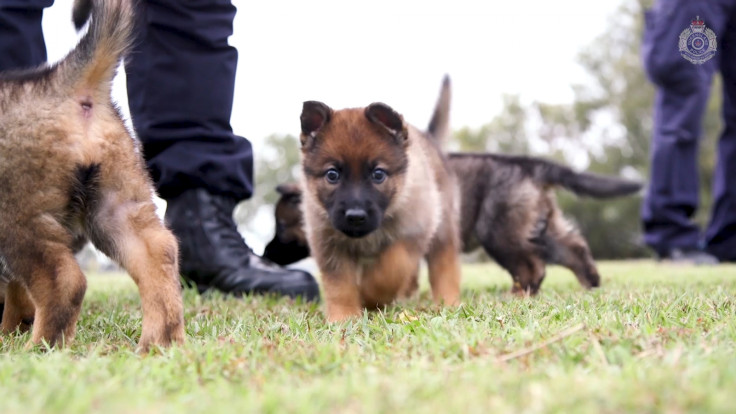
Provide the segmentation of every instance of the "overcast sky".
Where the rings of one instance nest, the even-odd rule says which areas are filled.
[[[520,94],[523,102],[542,101],[553,103],[569,102],[572,98],[571,84],[589,81],[576,59],[578,52],[604,31],[609,20],[616,18],[616,10],[624,0],[513,0],[501,1],[479,0],[377,0],[369,1],[329,0],[277,0],[253,1],[235,0],[238,11],[231,43],[240,50],[232,124],[236,133],[250,139],[258,156],[264,138],[273,133],[298,135],[301,106],[304,100],[320,100],[334,108],[363,106],[376,101],[385,102],[404,115],[406,120],[421,128],[427,125],[444,74],[450,74],[453,84],[452,128],[480,127],[500,111],[502,94]],[[59,60],[74,46],[77,38],[70,21],[71,0],[56,0],[55,5],[46,11],[44,22],[49,60]],[[257,252],[272,234],[272,215],[265,213],[257,218],[263,229],[255,236],[246,237]],[[119,78],[114,92],[119,103],[126,105],[124,83]]]
[[[337,0],[288,0],[248,1],[235,0],[238,10],[231,42],[240,52],[232,122],[235,132],[252,140],[258,151],[260,140],[272,133],[298,134],[301,105],[304,100],[320,100],[334,108],[364,106],[375,101],[383,101],[402,113],[408,121],[422,127],[427,123],[444,73],[451,75],[454,91],[452,127],[479,126],[487,122],[499,111],[502,93],[520,94],[525,101],[567,102],[572,98],[571,84],[586,81],[585,74],[575,61],[575,55],[605,29],[607,20],[616,18],[615,12],[623,0],[521,0],[509,1],[451,0],[375,0],[368,2]],[[54,6],[47,10],[44,22],[50,60],[60,59],[75,43],[76,37],[69,18],[72,0],[57,0]],[[118,87],[117,99],[124,100],[122,88]]]

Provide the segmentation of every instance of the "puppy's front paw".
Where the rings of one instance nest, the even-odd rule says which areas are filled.
[[[360,317],[362,313],[362,308],[358,306],[338,306],[334,305],[330,306],[328,304],[327,315],[327,321],[331,323],[340,322],[350,319]]]
[[[143,354],[148,353],[152,347],[159,346],[164,347],[168,347],[174,344],[183,344],[185,341],[185,335],[183,323],[181,323],[164,330],[164,331],[152,334],[146,334],[142,335],[140,340],[136,349],[137,352]]]

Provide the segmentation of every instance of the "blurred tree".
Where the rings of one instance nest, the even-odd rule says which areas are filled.
[[[502,112],[493,118],[491,122],[478,129],[462,128],[453,134],[453,142],[449,144],[453,150],[466,151],[484,151],[514,153],[529,153],[529,138],[527,131],[528,110],[522,106],[519,95],[502,95],[503,104]]]

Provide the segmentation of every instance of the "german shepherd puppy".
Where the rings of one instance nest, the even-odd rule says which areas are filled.
[[[73,339],[87,282],[73,254],[89,239],[99,249],[122,265],[138,285],[143,309],[143,325],[139,348],[144,351],[154,344],[163,346],[184,340],[183,312],[178,269],[178,245],[172,233],[163,226],[152,200],[154,190],[138,148],[111,99],[111,83],[117,67],[130,44],[133,21],[132,4],[127,0],[99,0],[76,2],[74,15],[79,28],[92,8],[90,26],[77,47],[58,64],[23,72],[3,74],[0,78],[0,263],[0,296],[5,297],[1,331],[11,332],[33,319],[32,344],[62,345]]]
[[[377,308],[413,294],[417,290],[419,265],[422,258],[426,256],[434,301],[448,305],[457,304],[459,299],[460,270],[455,179],[447,168],[438,143],[440,137],[433,137],[404,122],[404,118],[384,103],[374,103],[366,107],[334,111],[322,102],[309,101],[304,103],[301,118],[301,135],[303,203],[306,235],[313,254],[321,271],[329,321],[337,321],[359,315],[363,308]],[[436,112],[447,116],[450,90],[448,77],[443,84]]]
[[[557,203],[553,190],[558,185],[580,195],[601,198],[620,196],[637,192],[641,187],[641,183],[607,176],[576,172],[565,166],[549,161],[533,157],[491,154],[453,153],[448,156],[448,164],[458,177],[463,177],[459,181],[461,200],[460,225],[464,252],[470,252],[481,246],[495,261],[509,272],[513,279],[512,293],[536,295],[545,276],[545,263],[559,264],[568,268],[575,274],[581,285],[587,288],[599,287],[600,277],[586,240],[564,216]]]

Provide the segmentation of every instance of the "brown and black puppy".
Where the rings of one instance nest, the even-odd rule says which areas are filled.
[[[553,190],[559,185],[579,195],[601,198],[620,196],[640,191],[641,183],[607,176],[578,172],[557,163],[533,157],[492,154],[452,153],[448,156],[448,163],[459,178],[461,197],[461,231],[464,252],[469,252],[481,246],[494,260],[511,274],[513,281],[512,292],[520,294],[537,294],[545,275],[545,264],[550,263],[559,264],[568,268],[575,274],[581,285],[587,288],[600,286],[600,277],[586,240],[564,216],[557,203]]]
[[[460,269],[457,218],[456,187],[437,142],[439,137],[431,137],[403,121],[402,116],[383,103],[374,103],[366,107],[335,111],[320,102],[310,101],[304,103],[301,119],[301,132],[303,179],[303,206],[307,239],[321,272],[329,321],[337,321],[361,314],[363,308],[380,307],[416,292],[420,260],[426,256],[434,301],[438,303],[457,304],[459,299]],[[444,117],[449,109],[449,79],[445,79],[438,104]]]
[[[24,72],[0,75],[0,294],[5,300],[1,331],[9,332],[21,327],[24,320],[33,319],[32,343],[64,344],[73,338],[86,287],[86,280],[73,255],[88,239],[99,249],[122,265],[138,285],[143,309],[143,326],[139,346],[144,351],[154,344],[165,345],[184,340],[183,312],[178,270],[178,247],[175,238],[158,217],[152,198],[154,191],[138,148],[110,97],[111,83],[117,67],[130,44],[133,21],[131,0],[78,1],[75,16],[79,24],[92,5],[88,31],[74,50],[58,64]]]

